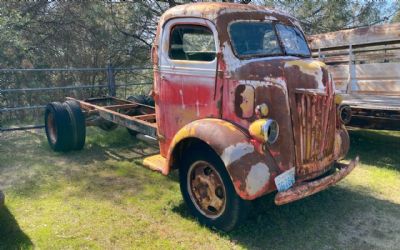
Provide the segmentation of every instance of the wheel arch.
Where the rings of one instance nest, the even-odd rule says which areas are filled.
[[[255,145],[251,142],[250,137],[243,129],[225,120],[210,118],[205,119],[197,120],[186,125],[175,135],[170,145],[170,149],[167,157],[168,171],[171,169],[179,169],[183,155],[191,149],[200,147],[204,150],[209,150],[214,153],[220,158],[226,169],[234,186],[236,192],[242,199],[251,200],[274,190],[275,186],[272,181],[278,170],[276,165],[272,157],[269,153],[261,154]],[[257,178],[254,180],[248,178],[254,165],[257,168],[266,167],[265,175],[259,179],[256,175],[249,178]]]

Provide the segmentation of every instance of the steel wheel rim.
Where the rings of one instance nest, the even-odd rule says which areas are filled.
[[[219,217],[225,210],[226,204],[226,190],[221,177],[217,170],[210,163],[203,161],[195,161],[190,167],[187,176],[187,188],[190,198],[192,202],[196,208],[200,213],[208,218],[214,219]]]
[[[52,113],[49,113],[47,119],[47,127],[50,140],[52,144],[55,144],[57,139],[57,131],[55,123],[55,121],[54,117]]]

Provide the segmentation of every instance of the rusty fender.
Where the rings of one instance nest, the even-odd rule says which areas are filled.
[[[274,179],[279,172],[279,170],[273,158],[268,151],[263,152],[261,145],[251,139],[246,131],[231,123],[220,119],[208,118],[192,122],[183,127],[174,137],[167,158],[169,168],[170,170],[174,161],[173,157],[175,149],[179,143],[183,143],[186,139],[193,138],[199,139],[209,145],[221,159],[225,166],[237,193],[242,199],[251,200],[273,191],[276,189]]]
[[[275,202],[277,205],[281,205],[305,198],[306,197],[321,191],[335,184],[344,178],[357,166],[359,161],[359,157],[357,155],[356,159],[352,160],[349,164],[335,163],[335,167],[340,170],[333,174],[310,182],[305,182],[296,184],[291,188],[287,190],[282,192],[278,192],[275,198]]]

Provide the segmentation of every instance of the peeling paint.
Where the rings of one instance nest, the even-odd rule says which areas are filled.
[[[259,162],[251,167],[249,174],[247,175],[246,182],[246,190],[250,195],[254,195],[263,189],[266,184],[268,183],[270,176],[269,168],[266,164]]]
[[[229,166],[232,163],[240,159],[244,156],[250,153],[254,152],[254,147],[252,144],[246,143],[240,143],[226,147],[221,156],[222,161],[224,162],[225,166]]]
[[[324,64],[311,58],[307,59],[291,56],[269,56],[253,58],[239,59],[232,48],[229,33],[229,25],[238,20],[267,22],[272,21],[294,26],[302,30],[296,19],[283,13],[258,6],[222,3],[201,3],[177,6],[166,11],[160,20],[155,42],[159,47],[160,61],[169,60],[167,50],[168,41],[161,41],[163,34],[168,34],[172,26],[182,23],[207,26],[214,33],[217,56],[208,69],[205,63],[171,63],[170,67],[160,67],[162,72],[168,73],[168,84],[164,85],[161,92],[170,94],[165,104],[160,99],[159,104],[169,106],[165,108],[173,119],[166,118],[164,113],[156,118],[162,118],[160,128],[168,131],[165,142],[160,142],[161,153],[164,157],[178,141],[189,136],[198,138],[211,146],[223,161],[233,182],[236,191],[244,199],[254,199],[264,194],[271,192],[276,188],[270,179],[291,168],[296,165],[296,177],[300,181],[316,177],[324,173],[339,156],[346,152],[346,138],[344,133],[340,132],[340,141],[334,136],[341,129],[336,121],[335,97],[332,79]],[[278,123],[282,135],[274,144],[264,144],[260,129],[256,121],[267,116]],[[181,127],[185,126],[189,123],[188,127],[181,131]],[[161,77],[155,72],[155,79]],[[264,175],[263,181],[257,178]]]
[[[324,89],[325,88],[322,79],[323,81],[323,73],[321,69],[322,68],[326,67],[326,66],[323,62],[315,60],[309,60],[311,61],[303,60],[294,60],[285,63],[285,68],[287,67],[298,66],[300,71],[304,73],[314,77],[318,84],[318,88],[320,89]]]

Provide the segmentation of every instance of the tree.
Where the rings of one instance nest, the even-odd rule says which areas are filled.
[[[333,1],[327,0],[264,0],[265,5],[279,9],[289,13],[299,19],[306,33],[309,34],[321,33],[356,27],[371,25],[388,21],[388,20],[393,13],[393,5],[392,1],[388,0],[377,1],[373,0],[356,1],[352,0],[337,0]]]

